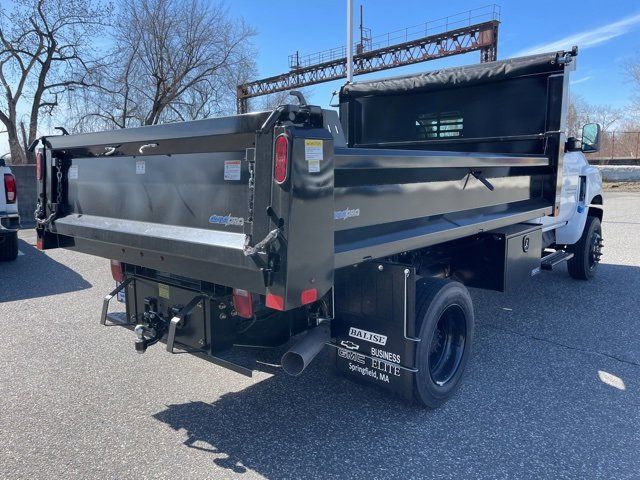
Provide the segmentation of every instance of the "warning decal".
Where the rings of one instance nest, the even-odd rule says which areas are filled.
[[[168,285],[159,283],[158,286],[158,295],[163,298],[168,299],[170,298],[170,289]]]
[[[233,181],[237,181],[241,179],[241,160],[233,160],[231,161],[224,161],[224,180]]]
[[[315,173],[320,172],[320,163],[323,159],[323,140],[309,139],[305,139],[305,159],[308,163],[308,171],[311,173]]]
[[[136,161],[136,174],[145,174],[146,172],[146,168],[145,161],[143,160],[140,160]]]

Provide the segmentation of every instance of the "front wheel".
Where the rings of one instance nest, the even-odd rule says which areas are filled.
[[[415,383],[414,396],[418,403],[427,408],[436,408],[452,397],[460,383],[470,355],[474,328],[474,313],[471,298],[465,286],[456,281],[437,279],[423,279],[417,283],[416,315],[417,329],[421,340],[417,347],[417,363],[418,370]]]
[[[594,216],[588,216],[582,235],[577,243],[569,247],[569,251],[575,255],[568,262],[568,271],[571,277],[582,280],[589,280],[595,275],[602,253],[602,232],[600,220]]]

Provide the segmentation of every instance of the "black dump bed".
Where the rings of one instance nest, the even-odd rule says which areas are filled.
[[[270,112],[89,134],[43,138],[45,167],[39,186],[39,242],[43,248],[65,247],[188,278],[276,296],[285,310],[330,291],[334,269],[423,247],[553,213],[560,182],[568,78],[565,72],[574,55],[559,53],[348,86],[342,89],[340,113],[313,107],[287,105]],[[285,182],[274,180],[275,142],[282,134],[287,138],[288,170]]]

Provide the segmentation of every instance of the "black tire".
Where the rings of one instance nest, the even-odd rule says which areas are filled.
[[[453,396],[462,379],[465,368],[470,356],[474,329],[474,312],[471,298],[465,286],[456,281],[439,279],[422,279],[417,283],[416,302],[416,326],[421,340],[418,344],[416,364],[418,368],[414,390],[414,396],[418,404],[428,408],[436,408]]]
[[[600,260],[602,243],[602,233],[600,219],[594,216],[588,216],[582,235],[577,243],[569,247],[569,251],[575,255],[567,263],[569,275],[575,279],[584,280],[590,280],[595,274]]]
[[[12,232],[8,233],[0,234],[0,261],[12,261],[16,259],[18,254],[18,239],[17,232]]]

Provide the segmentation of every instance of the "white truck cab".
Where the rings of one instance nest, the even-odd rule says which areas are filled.
[[[543,247],[551,247],[564,246],[564,250],[573,257],[568,259],[569,273],[576,278],[589,280],[594,274],[601,255],[602,243],[601,223],[603,215],[602,178],[598,169],[590,165],[584,154],[599,151],[600,127],[597,123],[583,126],[582,141],[578,142],[571,138],[567,145],[574,145],[563,155],[562,184],[560,195],[560,206],[558,215],[542,217],[538,220],[543,226]],[[549,258],[552,264],[554,260],[561,260],[559,255],[557,259]],[[581,147],[574,147],[579,142]]]
[[[17,191],[16,180],[9,167],[5,165],[4,159],[0,158],[0,174],[3,178],[0,182],[0,261],[8,261],[15,260],[18,254],[18,242],[17,233],[20,222],[18,210]]]
[[[601,216],[601,209],[603,204],[601,174],[597,168],[589,164],[583,153],[579,152],[569,152],[564,156],[560,211],[558,216],[552,217],[543,217],[540,221],[544,226],[542,231],[554,231],[556,244],[574,244],[580,239],[587,217],[591,213]],[[600,213],[595,213],[596,208]]]

